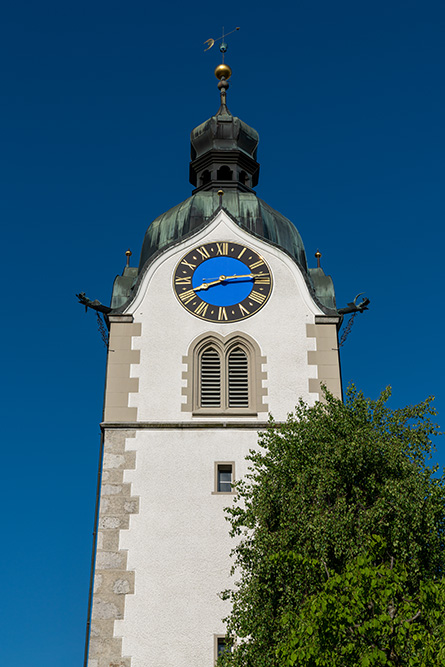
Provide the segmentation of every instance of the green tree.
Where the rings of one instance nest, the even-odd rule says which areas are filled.
[[[305,599],[301,607],[285,614],[282,620],[285,635],[276,651],[280,664],[287,667],[380,667],[384,665],[411,667],[431,667],[445,664],[445,629],[443,616],[445,608],[445,582],[436,578],[420,582],[417,590],[413,590],[407,567],[392,560],[388,563],[382,563],[380,552],[386,550],[386,543],[380,538],[375,536],[368,554],[358,556],[346,566],[342,573],[330,573],[322,589]],[[301,566],[320,569],[322,564],[315,560],[309,563],[297,554],[291,554]]]
[[[306,629],[319,627],[309,620],[323,608],[323,600],[334,594],[334,582],[340,588],[349,576],[358,581],[360,568],[372,566],[374,579],[400,585],[408,608],[396,616],[402,627],[411,617],[406,615],[427,595],[435,600],[423,631],[428,632],[438,603],[442,603],[440,578],[444,571],[445,479],[436,475],[437,469],[429,465],[432,448],[431,437],[437,434],[437,427],[430,421],[434,412],[430,399],[419,405],[392,411],[386,404],[391,391],[384,391],[377,401],[368,400],[352,386],[344,404],[326,392],[325,401],[310,407],[301,402],[283,426],[274,424],[260,437],[260,449],[249,454],[250,474],[237,485],[237,502],[228,511],[233,533],[239,540],[234,552],[234,567],[239,581],[235,589],[224,594],[232,603],[232,612],[227,621],[228,636],[237,638],[232,651],[227,651],[220,660],[220,665],[238,667],[274,667],[280,665],[353,665],[344,657],[335,662],[304,661],[299,652],[303,636],[308,644],[317,645]],[[372,645],[372,635],[368,629],[360,640],[364,646]],[[378,555],[370,549],[370,537],[380,541]],[[386,600],[384,584],[379,600]],[[372,625],[377,619],[371,616],[365,620]],[[320,623],[328,618],[319,615]],[[337,614],[328,617],[334,622]]]

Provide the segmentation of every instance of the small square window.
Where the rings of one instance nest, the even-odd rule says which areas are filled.
[[[233,493],[232,485],[234,482],[234,462],[215,462],[215,486],[214,493],[223,494],[229,494]]]

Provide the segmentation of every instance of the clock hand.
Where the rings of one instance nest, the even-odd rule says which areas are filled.
[[[217,280],[211,281],[207,283],[203,282],[201,286],[192,289],[194,292],[207,289],[211,286],[219,284],[228,280],[232,280],[240,278],[254,278],[261,277],[268,274],[263,273],[259,273],[255,274],[251,273],[249,274],[245,274],[237,275],[237,274],[230,276],[222,276]]]
[[[203,282],[201,286],[192,289],[195,291],[205,290],[209,288],[208,287],[219,284],[227,279],[226,278],[225,276],[220,276],[220,278],[216,280],[208,282],[208,283]]]
[[[227,280],[231,279],[244,278],[249,277],[254,279],[257,277],[261,277],[268,274],[264,273],[260,273],[254,274],[255,273],[252,273],[248,274],[238,275],[236,274],[232,276],[228,276],[224,279]]]

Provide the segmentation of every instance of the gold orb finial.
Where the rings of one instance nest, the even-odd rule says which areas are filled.
[[[232,75],[232,71],[230,67],[227,64],[223,63],[216,67],[214,72],[217,79],[221,80],[223,79],[227,81],[231,76]]]
[[[317,260],[317,268],[321,268],[320,261],[320,260],[322,256],[321,252],[317,249],[316,254],[315,252],[315,257]]]
[[[126,266],[129,267],[130,259],[132,253],[130,249],[128,249],[125,253],[127,260]]]
[[[220,198],[221,197],[224,195],[224,192],[221,188],[220,190],[218,190],[217,194]]]

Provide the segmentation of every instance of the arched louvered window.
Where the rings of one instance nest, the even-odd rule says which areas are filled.
[[[231,408],[241,408],[249,406],[248,360],[246,352],[241,347],[237,347],[230,351],[228,357],[227,369],[228,379],[228,406]]]
[[[183,376],[187,383],[182,392],[187,398],[187,403],[182,404],[182,410],[198,415],[255,415],[259,412],[268,412],[268,406],[261,398],[266,392],[262,387],[262,380],[266,378],[266,374],[262,369],[262,364],[266,363],[256,342],[246,334],[236,332],[225,337],[216,333],[201,334],[191,345],[188,356],[183,358],[188,367]]]
[[[215,348],[211,347],[204,350],[201,356],[201,371],[200,394],[200,403],[202,408],[217,407],[221,407],[221,360],[219,352]]]

